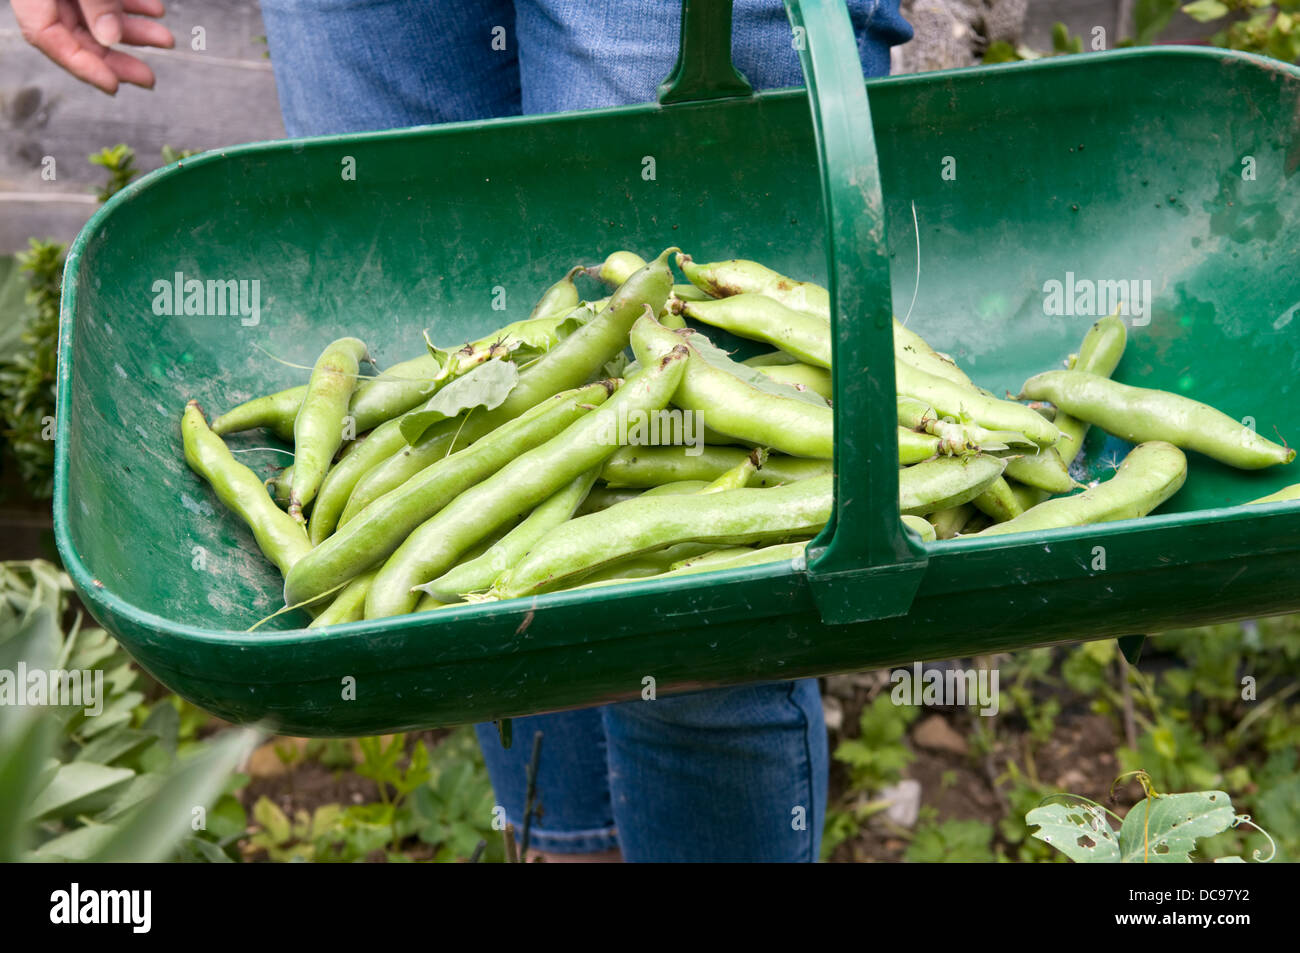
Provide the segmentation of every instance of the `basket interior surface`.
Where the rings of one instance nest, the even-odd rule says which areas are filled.
[[[380,368],[421,353],[423,328],[438,344],[457,344],[527,315],[537,295],[569,267],[626,247],[646,256],[676,244],[700,260],[751,257],[802,279],[825,280],[825,233],[815,140],[804,93],[789,90],[739,101],[619,110],[247,147],[186,162],[128,188],[83,231],[69,268],[62,371],[58,515],[65,558],[124,603],[162,619],[212,630],[241,630],[280,607],[281,581],[244,529],[182,461],[178,422],[187,399],[197,399],[211,417],[240,401],[300,383],[325,343],[346,333],[365,339]],[[1149,281],[1153,297],[1115,377],[1203,399],[1270,436],[1300,442],[1300,211],[1297,85],[1292,75],[1232,56],[1171,51],[879,81],[869,87],[886,200],[894,311],[991,391],[1017,391],[1028,376],[1060,366],[1097,315],[1053,316],[1043,308],[1049,280]],[[1238,504],[1300,480],[1295,467],[1243,474],[1194,455],[1187,485],[1161,512],[1186,512]],[[183,279],[258,281],[260,313],[256,325],[231,315],[156,314],[158,284]],[[229,438],[241,459],[263,475],[288,462],[284,445],[258,431]],[[1086,450],[1092,476],[1123,457],[1127,446],[1094,433]],[[288,613],[266,623],[272,631],[305,624],[303,613]],[[840,408],[839,426],[852,426],[854,415],[894,408]]]

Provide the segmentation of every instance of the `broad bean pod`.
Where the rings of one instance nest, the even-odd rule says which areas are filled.
[[[738,336],[771,344],[807,364],[826,369],[831,367],[831,335],[829,323],[824,319],[793,309],[766,295],[753,293],[743,293],[717,300],[695,301],[682,301],[674,305],[675,311],[689,318],[730,332]]]
[[[676,481],[689,480],[711,481],[747,460],[750,452],[741,448],[705,445],[697,455],[690,452],[692,448],[676,446],[650,447],[631,446],[619,448],[604,464],[600,477],[611,487],[655,487]],[[791,482],[832,473],[831,461],[806,459],[770,453],[764,464],[755,475],[754,482],[759,487]]]
[[[1040,447],[1049,447],[1056,443],[1060,435],[1055,426],[1037,413],[1023,405],[989,396],[935,376],[902,361],[895,361],[898,393],[928,403],[940,414],[960,419],[969,419],[987,429],[1020,433]]]
[[[465,491],[412,532],[381,568],[367,598],[366,617],[377,618],[409,612],[416,601],[412,588],[444,574],[462,553],[502,524],[531,509],[581,473],[600,464],[616,450],[620,425],[631,414],[655,411],[665,407],[680,383],[688,355],[684,346],[651,363],[644,363],[610,399],[542,445],[516,456],[509,464]],[[700,499],[717,499],[714,494]]]
[[[816,534],[828,521],[833,501],[832,477],[820,477],[770,489],[740,489],[666,499],[637,499],[566,523],[547,536],[494,588],[500,598],[521,597],[554,590],[605,565],[674,544],[689,542],[722,544],[737,542],[759,542]]]
[[[416,477],[370,504],[354,519],[345,524],[313,550],[285,579],[285,603],[294,604],[315,598],[379,562],[397,549],[412,531],[463,492],[493,474],[527,450],[542,445],[606,400],[611,385],[608,381],[550,397],[469,447],[427,468]],[[480,539],[497,527],[488,526]]]
[[[1135,447],[1110,479],[1077,495],[1045,501],[1012,520],[996,524],[977,534],[984,536],[1036,531],[1143,517],[1163,503],[1183,486],[1187,473],[1187,459],[1178,447],[1163,441],[1149,441]]]
[[[261,552],[285,575],[312,548],[302,525],[276,506],[259,476],[236,459],[220,437],[211,431],[197,402],[192,400],[187,403],[181,425],[184,456],[191,469],[209,483],[219,500],[248,525]]]
[[[335,596],[327,607],[309,624],[308,629],[363,620],[365,597],[376,571],[370,570],[356,577],[350,582]]]
[[[1169,392],[1121,384],[1105,377],[1075,370],[1045,372],[1032,378],[1025,385],[1024,394],[1032,399],[1049,400],[1066,413],[1132,443],[1164,441],[1186,450],[1195,450],[1228,465],[1243,469],[1257,469],[1291,462],[1295,457],[1295,450],[1270,441],[1238,421],[1207,405]]]
[[[435,425],[414,444],[375,467],[359,481],[339,522],[344,525],[360,510],[445,455],[450,441],[471,442],[555,393],[578,386],[596,375],[626,347],[630,329],[648,306],[657,313],[667,299],[673,278],[667,260],[678,249],[670,247],[623,282],[600,313],[521,372],[517,385],[500,405],[489,411],[476,411]]]
[[[677,264],[693,285],[715,298],[722,298],[744,293],[764,294],[792,309],[814,315],[828,322],[830,318],[829,296],[826,289],[813,283],[794,280],[754,261],[735,259],[710,263],[696,263],[690,256],[678,253]]]
[[[350,337],[338,339],[326,347],[313,368],[307,391],[294,424],[294,473],[288,512],[295,520],[305,522],[302,511],[313,499],[335,455],[343,443],[344,422],[357,382],[360,362],[367,357],[363,341]]]
[[[969,502],[989,488],[1002,474],[1006,464],[1004,459],[982,454],[965,457],[940,456],[928,461],[899,470],[900,511],[905,514],[921,516]]]
[[[488,590],[499,576],[520,560],[549,531],[573,517],[575,511],[587,496],[599,471],[594,468],[577,477],[540,504],[518,525],[484,553],[476,558],[459,564],[433,581],[417,587],[421,592],[447,602],[458,600],[466,594]]]
[[[767,447],[797,456],[830,459],[833,451],[833,413],[828,406],[763,390],[703,356],[690,340],[697,333],[689,329],[672,331],[648,317],[637,322],[630,336],[634,353],[641,364],[648,364],[681,345],[688,347],[690,356],[681,384],[673,399],[675,406],[701,415],[711,429],[754,445]]]

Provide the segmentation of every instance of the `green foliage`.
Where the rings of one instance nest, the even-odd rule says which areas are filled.
[[[875,791],[900,779],[904,768],[913,760],[913,754],[904,743],[907,727],[917,716],[916,708],[909,705],[895,705],[888,693],[880,693],[871,704],[863,708],[859,721],[859,737],[841,740],[834,753],[834,759],[849,766],[852,787],[858,790]]]
[[[107,147],[89,157],[90,162],[105,169],[108,174],[108,182],[97,194],[98,201],[103,203],[127,185],[140,172],[134,165],[135,155],[134,150],[124,144],[119,144],[112,147]]]
[[[1084,46],[1083,37],[1072,35],[1064,23],[1057,21],[1052,28],[1052,52],[1046,54],[1022,45],[1017,47],[1004,40],[995,41],[988,46],[982,58],[982,63],[989,64],[1039,59],[1045,56],[1074,54],[1083,52]]]
[[[23,311],[0,315],[0,319],[7,327],[20,329],[17,342],[0,357],[0,425],[17,461],[22,479],[34,497],[47,500],[52,494],[55,394],[61,280],[64,246],[60,243],[30,239],[28,250],[15,256],[28,284]]]
[[[1137,775],[1148,795],[1133,807],[1123,819],[1118,831],[1111,825],[1109,817],[1119,818],[1096,803],[1066,795],[1070,803],[1053,803],[1030,810],[1025,816],[1026,824],[1037,826],[1033,836],[1051,845],[1076,862],[1099,863],[1190,863],[1202,839],[1213,837],[1248,821],[1247,817],[1236,814],[1229,796],[1223,791],[1211,790],[1180,794],[1159,794],[1154,790],[1146,773],[1140,770],[1127,773]],[[1242,861],[1242,856],[1221,856],[1216,859]],[[1260,856],[1258,851],[1252,855],[1256,860],[1272,858]]]
[[[1133,13],[1133,36],[1116,45],[1123,47],[1150,45],[1157,42],[1179,12],[1201,23],[1222,22],[1222,27],[1210,39],[1212,45],[1254,53],[1293,63],[1300,59],[1300,0],[1195,0],[1186,3],[1181,0],[1136,0]],[[1083,38],[1070,34],[1065,24],[1057,22],[1052,27],[1052,51],[1047,53],[1001,41],[990,44],[982,58],[985,64],[1037,59],[1044,56],[1065,55],[1083,52]]]
[[[169,145],[164,145],[161,150],[161,154],[163,159],[164,164],[171,164],[190,157],[198,153],[196,150],[183,149],[178,150]]]
[[[1057,853],[1048,845],[1031,837],[1023,819],[1027,813],[1042,803],[1043,799],[1053,793],[1026,776],[1015,763],[1010,762],[1005,776],[999,782],[1009,782],[1009,786],[1002,789],[1008,805],[1007,812],[997,823],[998,838],[1006,848],[1005,859],[1028,863],[1064,861],[1064,857]]]
[[[380,801],[356,805],[325,804],[310,812],[299,810],[291,818],[269,798],[261,797],[253,807],[254,832],[249,839],[249,847],[279,862],[357,862],[374,859],[403,863],[431,851],[434,862],[453,862],[468,859],[481,839],[489,844],[483,860],[503,860],[501,834],[491,829],[494,800],[489,780],[471,730],[462,727],[430,749],[421,739],[411,743],[405,735],[357,739],[362,758],[355,766],[355,773],[376,783]],[[341,750],[308,746],[307,756],[327,755],[341,765],[344,760]],[[346,759],[348,766],[354,765],[350,752]]]
[[[886,802],[870,800],[870,795],[899,780],[914,756],[904,741],[908,726],[916,719],[918,712],[914,706],[894,704],[888,692],[877,696],[860,714],[858,737],[841,739],[833,754],[834,759],[849,767],[850,784],[841,803],[829,805],[824,827],[821,852],[823,859],[828,858],[839,845],[856,836],[867,818],[888,806]]]
[[[910,863],[986,863],[998,860],[992,849],[994,829],[982,821],[950,819],[938,824],[931,809],[924,813],[904,854],[904,859]]]
[[[49,499],[52,493],[57,345],[65,246],[60,243],[32,238],[27,251],[17,254],[16,263],[26,281],[26,292],[20,300],[13,266],[0,261],[0,345],[0,417],[0,434],[11,448],[24,484],[35,500]],[[98,192],[99,201],[105,201],[137,176],[134,151],[121,143],[89,156],[89,161],[107,171],[107,182]],[[168,146],[162,150],[166,162],[192,154],[186,150],[177,151]]]
[[[41,704],[0,706],[0,790],[6,792],[0,812],[0,860],[73,861],[231,860],[244,828],[243,811],[233,794],[246,779],[231,772],[256,740],[254,731],[230,731],[211,742],[186,738],[180,711],[170,697],[145,705],[146,677],[135,668],[123,649],[102,629],[87,626],[68,607],[69,579],[49,562],[0,563],[0,670],[16,672],[22,662],[29,672],[56,670],[101,673],[103,694],[97,699],[82,697],[78,705]],[[87,705],[99,709],[97,714],[86,714]]]
[[[1134,9],[1134,22],[1135,32],[1134,41],[1136,45],[1148,45],[1154,42],[1159,35],[1167,26],[1180,7],[1181,0],[1137,0]]]

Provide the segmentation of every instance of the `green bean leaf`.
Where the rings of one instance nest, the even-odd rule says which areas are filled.
[[[754,367],[734,361],[726,352],[716,346],[702,332],[696,332],[689,337],[688,342],[706,362],[742,380],[751,386],[768,394],[786,398],[791,398],[822,407],[829,406],[829,402],[811,390],[801,391],[789,385],[764,375]]]
[[[472,408],[481,407],[490,410],[500,405],[517,384],[519,377],[518,367],[514,362],[500,359],[488,361],[449,382],[421,408],[405,415],[400,422],[401,434],[412,445],[432,426]]]

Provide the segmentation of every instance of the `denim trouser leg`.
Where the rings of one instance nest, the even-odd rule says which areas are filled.
[[[520,110],[519,72],[514,32],[515,12],[510,0],[262,0],[261,8],[286,131],[293,137],[368,131],[519,114]]]
[[[543,815],[533,826],[533,845],[549,852],[586,853],[619,847],[628,860],[816,860],[824,816],[828,768],[827,741],[815,679],[721,689],[514,720],[513,748],[502,750],[494,725],[478,725],[478,734],[498,800],[519,828],[524,808],[525,772],[535,730],[545,731],[538,788]],[[286,128],[295,137],[648,102],[676,60],[680,19],[680,0],[462,0],[262,0],[262,10]],[[735,0],[732,59],[757,89],[797,86],[803,81],[781,0]],[[888,73],[889,48],[912,36],[894,0],[849,0],[863,68],[869,76]]]

